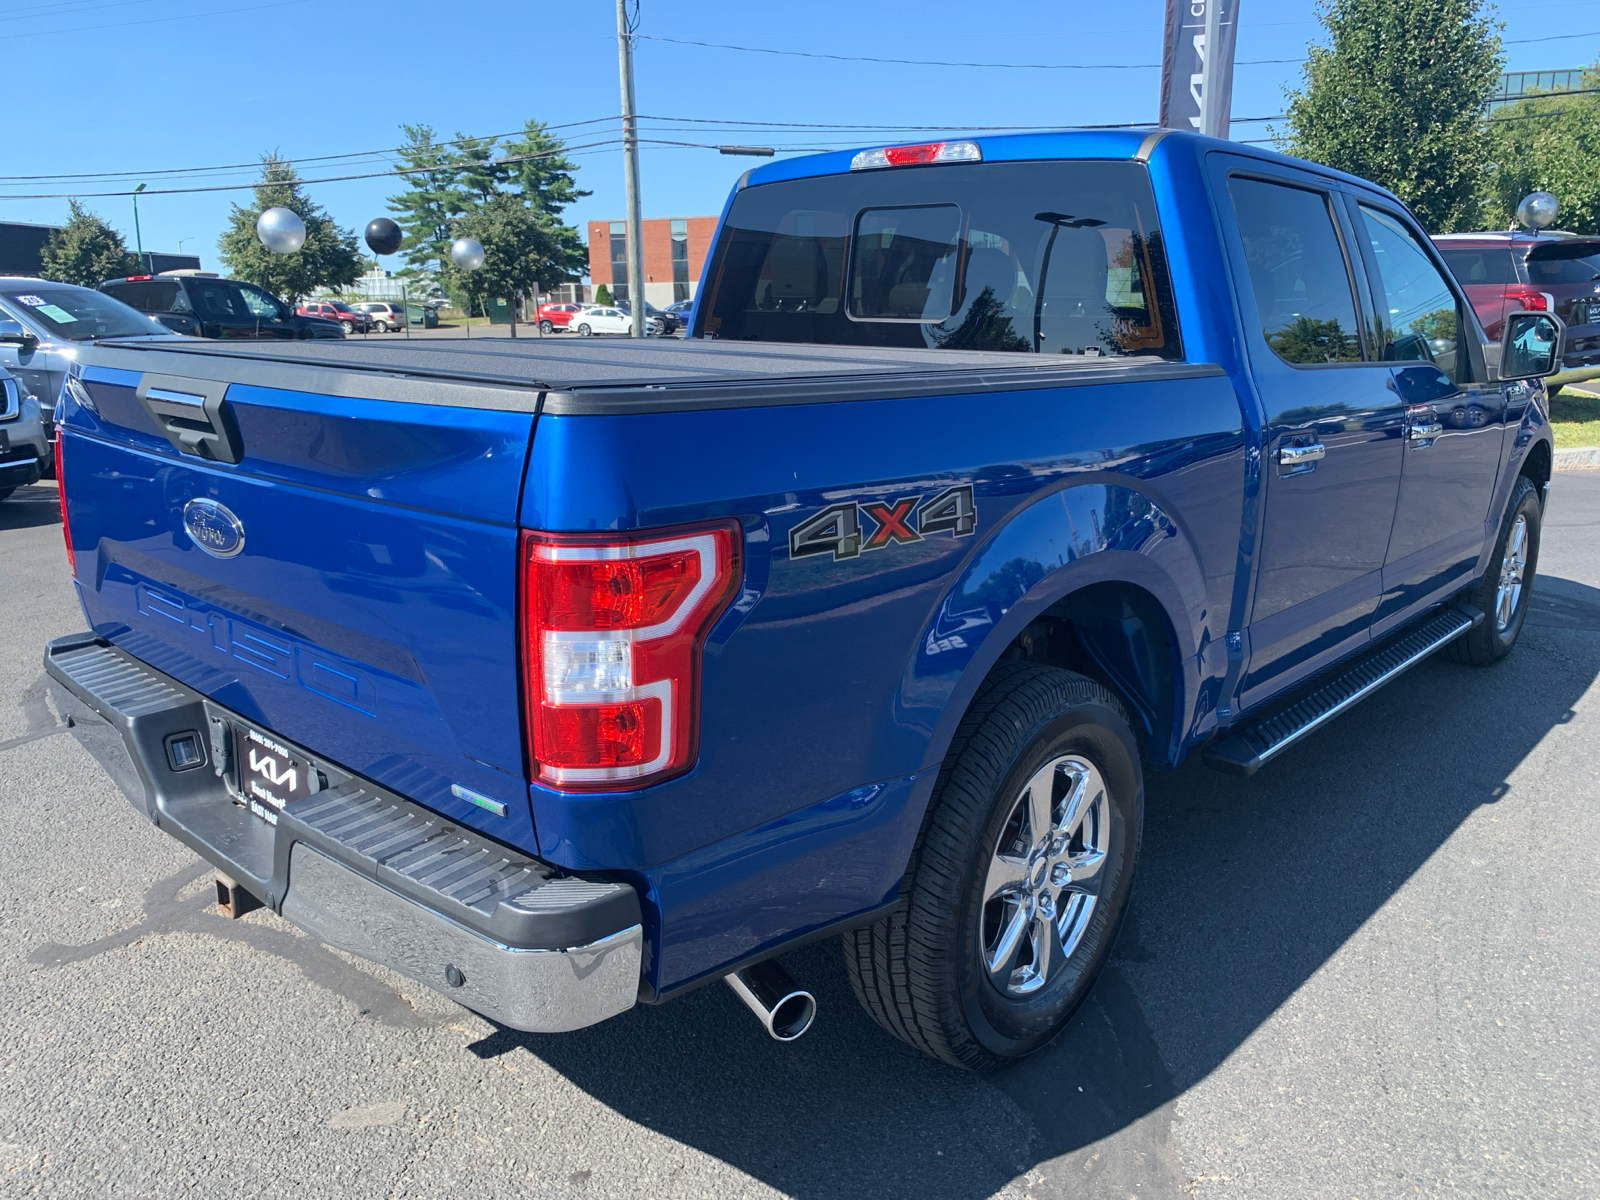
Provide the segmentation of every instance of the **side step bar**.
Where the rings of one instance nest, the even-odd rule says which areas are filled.
[[[1209,767],[1227,773],[1249,777],[1271,759],[1448,643],[1461,636],[1486,619],[1485,614],[1464,604],[1435,614],[1418,627],[1358,661],[1302,698],[1266,717],[1222,737],[1204,749],[1202,759]]]

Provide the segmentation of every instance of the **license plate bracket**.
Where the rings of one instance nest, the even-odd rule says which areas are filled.
[[[277,824],[278,814],[286,804],[305,798],[321,790],[321,775],[302,755],[295,753],[272,736],[245,724],[236,722],[233,727],[237,790],[241,799],[255,816],[271,824]]]

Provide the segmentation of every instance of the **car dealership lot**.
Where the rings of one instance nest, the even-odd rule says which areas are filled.
[[[1246,781],[1198,765],[1150,778],[1144,867],[1116,959],[1059,1043],[1005,1074],[980,1079],[931,1062],[877,1030],[855,1004],[834,942],[785,959],[821,1001],[816,1029],[791,1047],[774,1044],[722,985],[563,1037],[505,1032],[424,988],[326,949],[263,910],[231,923],[216,913],[208,869],[138,816],[56,720],[43,695],[42,642],[82,625],[67,578],[52,484],[23,489],[0,512],[0,929],[0,1194],[169,1193],[184,1186],[233,1195],[1054,1196],[1595,1195],[1600,1185],[1600,922],[1600,471],[1557,475],[1530,624],[1511,659],[1487,671],[1432,660]]]

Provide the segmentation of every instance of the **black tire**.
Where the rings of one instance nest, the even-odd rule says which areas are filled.
[[[539,329],[541,334],[546,336],[551,335],[554,331],[554,325],[549,319],[544,319],[539,322]]]
[[[1450,659],[1473,666],[1489,666],[1501,660],[1512,650],[1523,626],[1537,566],[1542,518],[1542,507],[1539,488],[1525,476],[1518,476],[1485,575],[1465,599],[1486,614],[1486,620],[1445,647]],[[1513,566],[1512,544],[1520,521],[1523,525],[1522,561],[1515,573],[1518,586],[1514,598],[1508,595],[1503,606],[1500,590],[1506,571]]]
[[[352,336],[356,332],[354,322],[340,322],[344,333],[345,337]]]
[[[387,321],[383,319],[379,319],[375,325],[376,331],[380,333],[388,333],[390,327]]]
[[[979,1070],[1000,1067],[1033,1052],[1053,1038],[1087,996],[1107,957],[1127,906],[1139,852],[1143,809],[1142,773],[1135,737],[1121,702],[1103,686],[1074,672],[1018,662],[997,668],[966,714],[946,756],[893,913],[878,923],[843,935],[847,970],[859,1002],[881,1027],[921,1051],[956,1066]],[[1001,850],[1033,840],[1016,815],[1028,808],[1028,784],[1044,768],[1064,762],[1095,767],[1103,784],[1103,800],[1093,804],[1098,828],[1106,830],[1096,901],[1081,917],[1074,949],[1030,993],[1016,994],[1014,983],[1030,969],[1023,963],[997,983],[985,959],[1005,937],[990,931],[1023,908],[1005,899],[985,901],[986,882]],[[1039,879],[1058,869],[1045,857],[1027,857],[1026,876]],[[1057,920],[1072,920],[1065,889],[1054,910]],[[1069,806],[1057,794],[1051,816]],[[1041,930],[1029,907],[1028,929]],[[1072,834],[1066,854],[1083,844]]]
[[[593,331],[590,325],[586,323],[582,323],[577,328],[577,332],[580,337],[587,337],[592,336]]]

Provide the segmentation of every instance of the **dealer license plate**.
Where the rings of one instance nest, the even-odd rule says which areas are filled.
[[[1583,318],[1580,323],[1587,324],[1591,324],[1600,323],[1600,301],[1595,301],[1581,307],[1587,310],[1582,314]]]
[[[248,726],[237,723],[234,727],[234,746],[241,797],[256,816],[272,824],[276,824],[279,812],[286,804],[306,797],[321,789],[313,768],[289,752],[285,746],[270,736]]]

